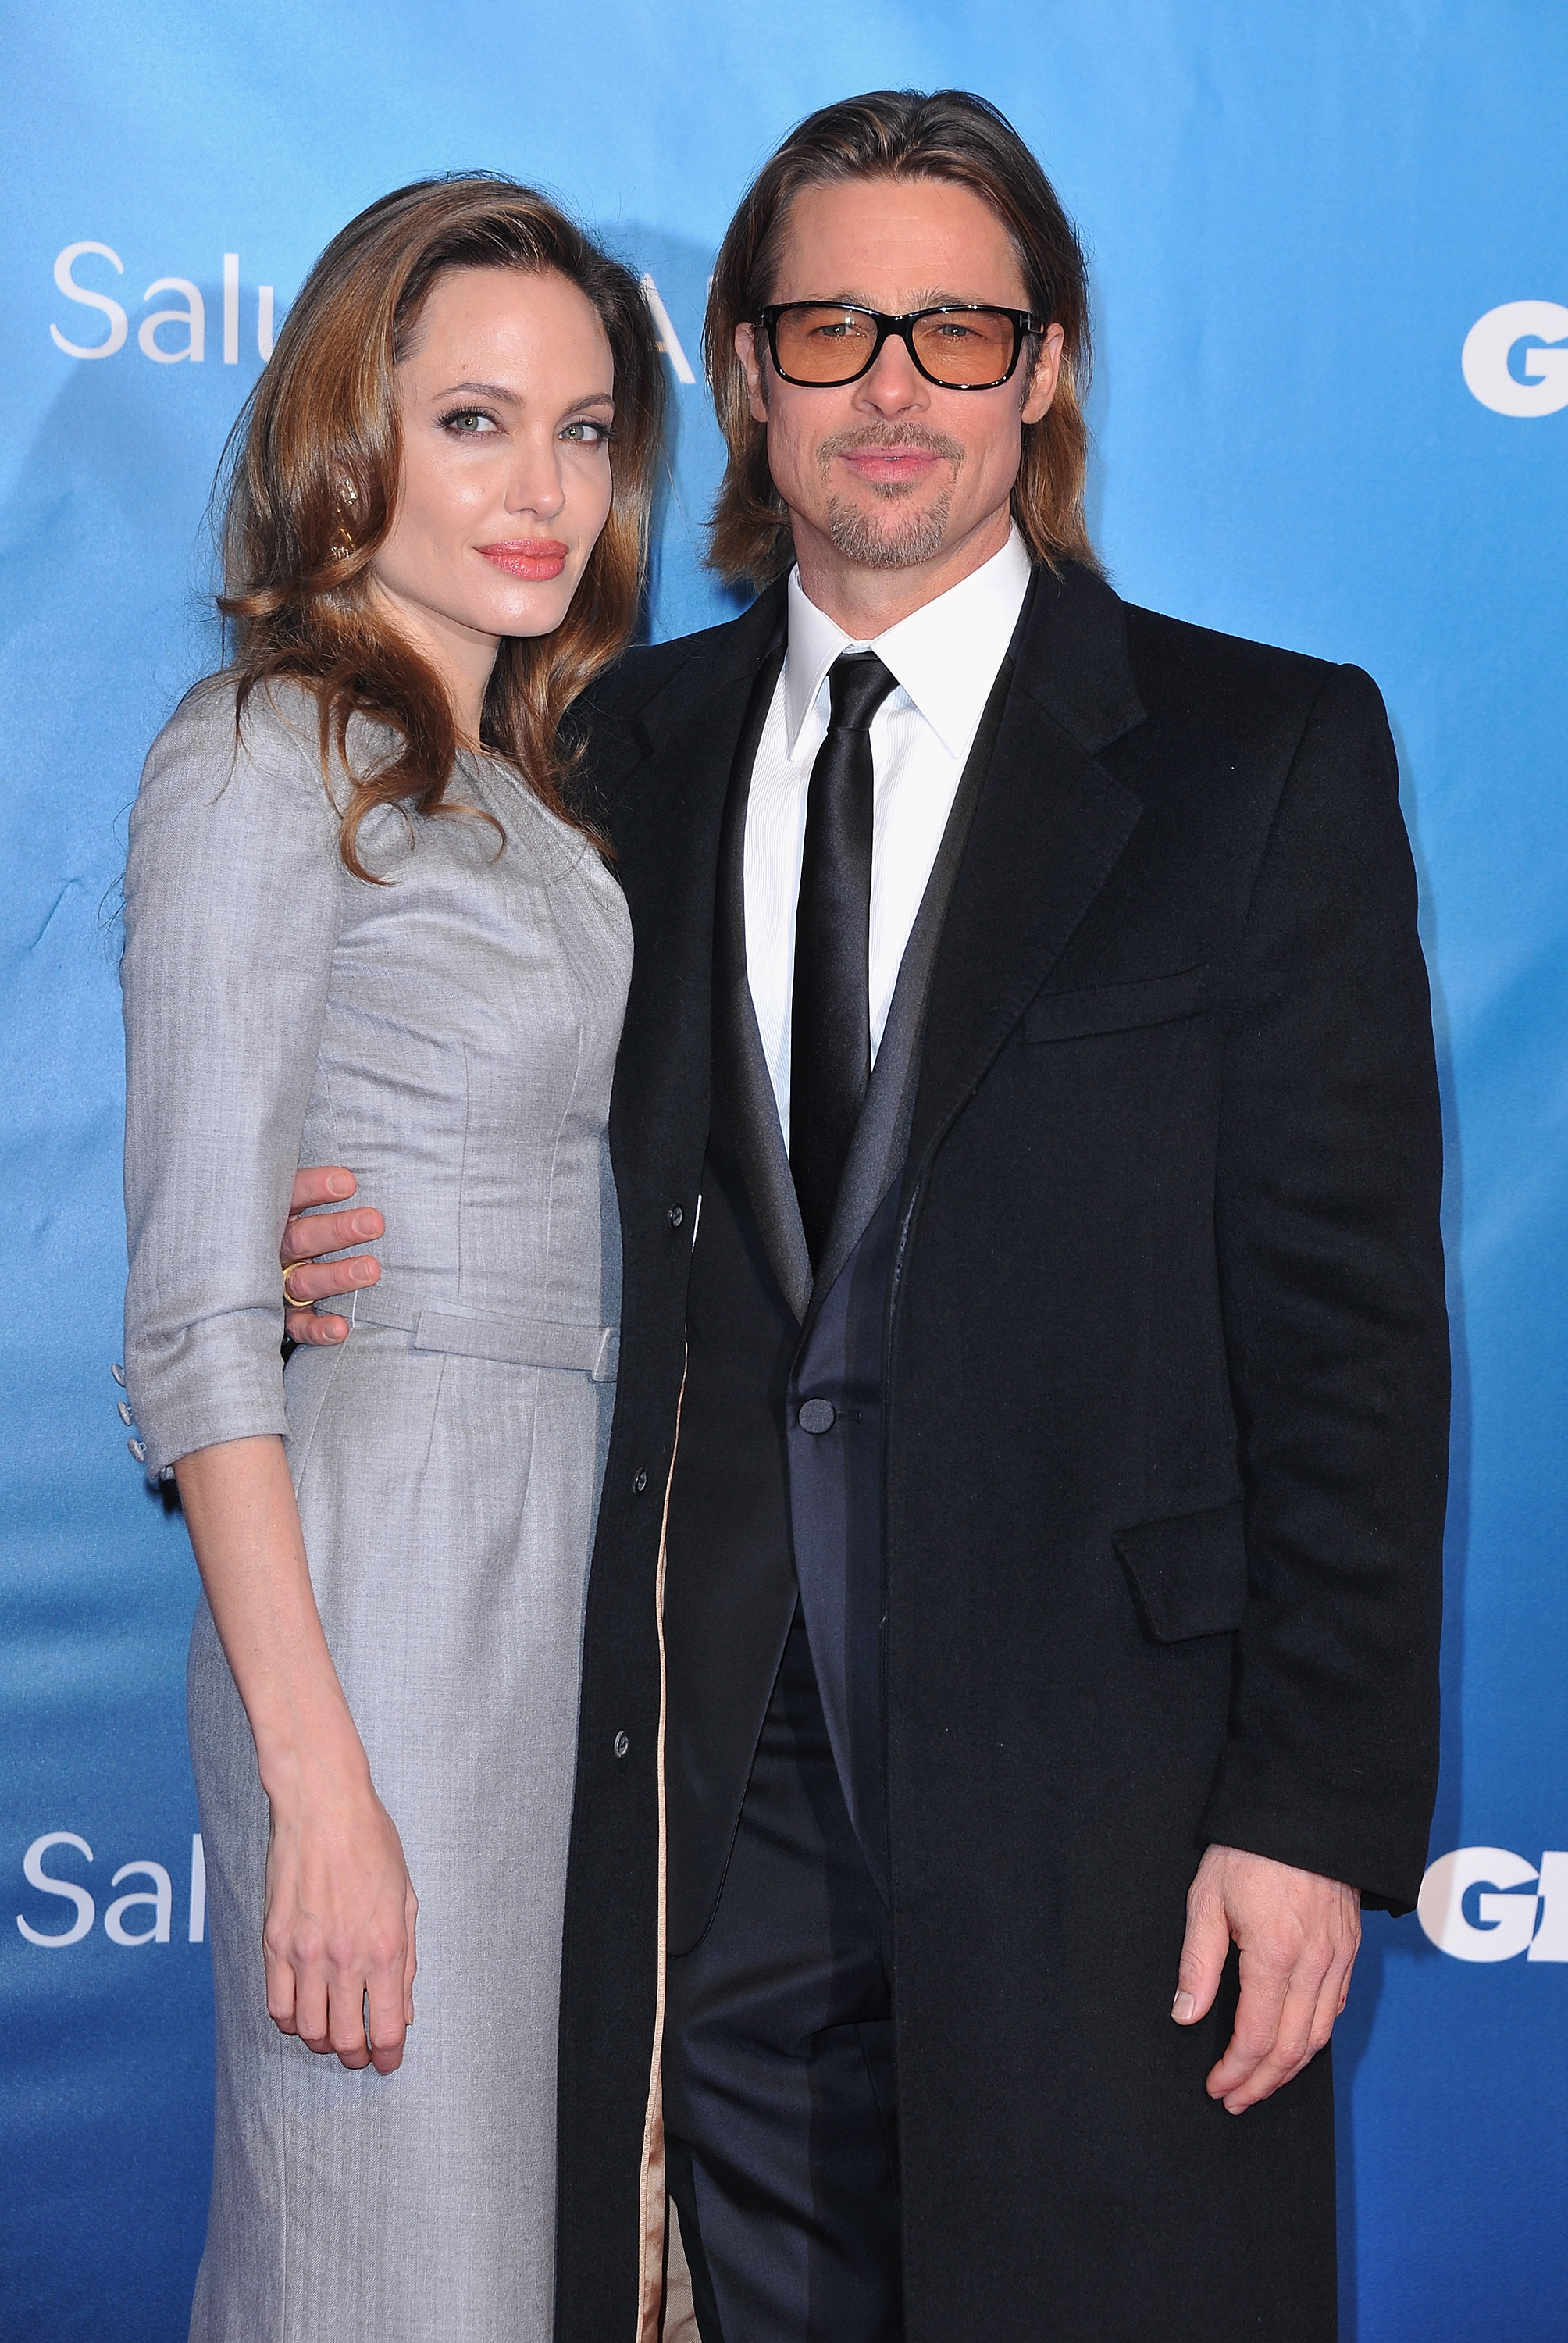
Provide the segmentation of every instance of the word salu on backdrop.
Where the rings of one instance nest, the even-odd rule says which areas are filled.
[[[129,327],[128,311],[113,294],[77,282],[74,271],[84,256],[93,256],[124,276],[126,264],[109,245],[85,238],[65,246],[55,258],[54,282],[65,298],[108,321],[100,339],[75,342],[52,320],[49,330],[56,347],[71,357],[89,362],[112,357],[126,347]],[[146,304],[161,295],[178,294],[183,307],[155,309],[137,325],[136,347],[154,363],[204,362],[206,355],[206,302],[199,284],[185,277],[156,277],[142,297]],[[226,251],[222,256],[221,357],[223,365],[238,365],[241,348],[241,283],[239,254]],[[678,383],[692,385],[697,377],[651,273],[644,271],[640,282],[665,353]],[[257,357],[263,364],[272,356],[276,323],[274,287],[262,283],[254,291],[255,345]],[[160,330],[171,326],[185,337],[172,343],[160,337]]]
[[[1567,16],[1516,0],[1473,11],[1301,0],[1251,13],[1161,0],[1131,12],[1064,0],[1041,15],[879,0],[865,7],[609,0],[573,27],[485,0],[455,17],[417,8],[89,5],[29,15],[2,78],[6,364],[0,371],[0,700],[5,717],[2,996],[8,1054],[5,1504],[0,1511],[0,2343],[181,2335],[204,2227],[210,2148],[211,2020],[203,1861],[184,1737],[182,1675],[196,1582],[179,1517],[144,1479],[108,1370],[121,1353],[120,1054],[114,912],[128,809],[148,741],[189,682],[218,660],[207,499],[222,446],[316,251],[377,194],[429,171],[489,164],[558,193],[638,271],[669,368],[672,423],[645,627],[658,638],[716,623],[739,608],[700,561],[722,451],[701,377],[701,322],[712,256],[739,192],[788,123],[837,95],[890,84],[977,87],[1000,103],[1044,159],[1088,242],[1098,328],[1090,526],[1121,593],[1186,618],[1369,668],[1389,702],[1422,893],[1443,1091],[1455,1389],[1442,1787],[1418,1916],[1372,1916],[1333,2053],[1340,2121],[1342,2326],[1349,2343],[1534,2343],[1568,2334],[1568,1579],[1560,1558],[1568,1503],[1568,1146],[1561,1056],[1568,1018],[1568,683],[1561,551],[1568,527]]]
[[[66,1906],[69,1916],[56,1915],[63,1926],[35,1927],[23,1912],[16,1913],[16,1925],[26,1943],[45,1950],[63,1950],[79,1943],[91,1933],[98,1915],[92,1888],[68,1874],[45,1868],[52,1849],[67,1847],[88,1866],[95,1861],[93,1847],[78,1834],[65,1829],[42,1833],[26,1850],[22,1862],[23,1877],[30,1887]],[[171,1943],[175,1909],[175,1888],[170,1868],[152,1858],[141,1857],[121,1863],[113,1872],[110,1885],[117,1888],[126,1880],[140,1879],[148,1885],[119,1896],[104,1910],[101,1925],[107,1940],[127,1949]],[[206,1936],[206,1870],[200,1833],[191,1835],[185,1938],[190,1945],[203,1945]],[[133,1929],[129,1916],[134,1911],[146,1925]]]
[[[86,238],[65,246],[55,258],[53,274],[55,286],[66,299],[108,321],[100,339],[74,341],[52,320],[50,337],[62,352],[78,360],[95,361],[114,357],[126,347],[129,327],[128,311],[112,293],[77,283],[74,270],[89,255],[124,277],[126,265],[109,245]],[[179,276],[158,276],[149,284],[142,299],[150,304],[158,295],[177,294],[183,306],[155,309],[138,323],[135,345],[145,358],[162,365],[205,361],[206,346],[206,302],[196,282]],[[222,256],[221,363],[235,367],[240,360],[241,284],[238,253],[226,252]],[[254,296],[254,330],[256,357],[264,363],[271,357],[275,336],[275,288],[269,284],[257,287]],[[160,330],[173,327],[184,340],[161,340]]]

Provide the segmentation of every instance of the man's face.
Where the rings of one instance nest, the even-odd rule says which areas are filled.
[[[762,332],[741,326],[735,345],[748,373],[752,414],[766,424],[771,477],[790,512],[802,569],[963,572],[1000,548],[1008,534],[1010,498],[1020,463],[1021,427],[1044,416],[1055,393],[1062,338],[1058,326],[1048,331],[1031,373],[1026,348],[1011,378],[993,389],[950,390],[926,380],[902,341],[890,336],[871,369],[854,383],[828,388],[790,384],[774,372]],[[1030,306],[1012,245],[997,214],[970,189],[946,182],[878,180],[809,188],[791,206],[771,301],[847,301],[896,316],[945,302],[978,303],[1022,311]]]

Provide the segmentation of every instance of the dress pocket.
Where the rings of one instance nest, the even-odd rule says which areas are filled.
[[[1025,1011],[1021,1033],[1026,1043],[1041,1043],[1158,1024],[1196,1014],[1209,1005],[1207,962],[1182,970],[1123,983],[1038,995]]]
[[[1224,1504],[1185,1514],[1136,1524],[1114,1533],[1114,1546],[1126,1572],[1145,1631],[1154,1641],[1164,1644],[1234,1631],[1241,1623],[1249,1594],[1242,1500],[1240,1495]]]

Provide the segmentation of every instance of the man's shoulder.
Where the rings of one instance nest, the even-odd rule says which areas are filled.
[[[1131,603],[1122,604],[1130,665],[1137,691],[1151,718],[1201,721],[1204,726],[1245,731],[1294,720],[1302,723],[1320,706],[1342,704],[1345,713],[1382,720],[1382,704],[1375,682],[1359,667],[1207,627]]]
[[[635,719],[689,669],[699,680],[705,673],[754,661],[758,641],[769,631],[769,598],[766,596],[734,617],[705,628],[660,642],[632,646],[592,684],[585,699],[588,714],[624,721]]]
[[[685,789],[690,778],[693,749],[703,753],[713,745],[716,699],[756,672],[778,630],[777,595],[767,592],[734,619],[661,643],[631,648],[587,690],[572,711],[568,729],[583,745],[578,792],[583,808],[625,849],[628,792],[640,774],[657,772],[661,789]]]
[[[595,714],[615,719],[633,717],[717,637],[727,631],[721,627],[658,643],[632,645],[592,683],[584,698],[587,707]]]

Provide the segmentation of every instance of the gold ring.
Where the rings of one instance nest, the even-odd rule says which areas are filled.
[[[314,1308],[313,1302],[308,1298],[302,1299],[290,1294],[288,1289],[288,1278],[294,1268],[304,1265],[297,1262],[288,1263],[283,1273],[282,1291],[286,1309],[306,1310]]]

